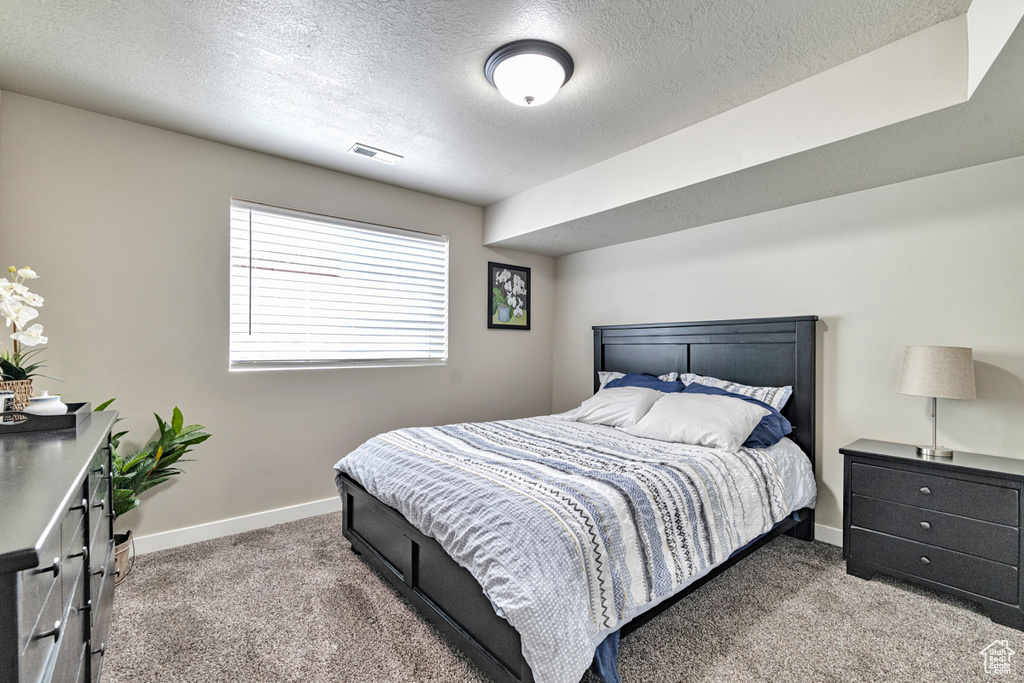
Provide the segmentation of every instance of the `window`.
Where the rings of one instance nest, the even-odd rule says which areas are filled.
[[[447,358],[448,260],[447,237],[300,212],[232,199],[230,227],[230,370],[444,364]]]

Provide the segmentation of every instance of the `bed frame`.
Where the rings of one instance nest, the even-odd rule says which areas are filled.
[[[598,390],[598,371],[636,372],[657,375],[675,371],[708,375],[752,385],[793,387],[793,395],[782,412],[795,427],[791,437],[815,464],[816,316],[801,317],[594,327],[594,390]],[[450,558],[436,541],[415,529],[400,513],[376,499],[352,479],[341,473],[338,478],[344,509],[343,534],[357,552],[495,682],[533,683],[532,672],[522,656],[520,635],[506,621],[497,616],[479,584],[468,571]],[[782,533],[813,541],[814,510],[801,509],[681,592],[621,627],[623,637]]]

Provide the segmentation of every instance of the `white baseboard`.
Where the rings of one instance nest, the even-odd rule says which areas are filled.
[[[135,553],[140,555],[271,526],[304,518],[342,510],[340,496],[321,500],[222,520],[135,538]]]
[[[232,518],[135,538],[135,552],[140,555],[271,526],[304,518],[339,511],[341,507],[341,497],[336,497]],[[815,539],[831,545],[842,546],[842,530],[820,524],[815,524]]]
[[[843,535],[842,530],[820,524],[815,524],[815,540],[841,547],[843,544]]]

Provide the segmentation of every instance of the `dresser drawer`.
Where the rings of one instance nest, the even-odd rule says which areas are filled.
[[[866,562],[1006,603],[1016,603],[1018,596],[1018,573],[1016,568],[942,548],[858,528],[852,528],[851,533],[850,558]]]
[[[912,506],[856,495],[852,495],[851,521],[852,525],[988,559],[1006,564],[1016,565],[1018,561],[1020,541],[1018,528],[995,524]]]
[[[79,590],[79,600],[82,593],[81,587],[85,585],[83,575],[88,555],[85,512],[82,506],[87,502],[80,499],[67,511],[62,524],[63,552],[61,574],[61,583],[65,606],[75,590]]]
[[[62,637],[64,632],[62,595],[59,583],[55,581],[38,616],[38,620],[28,629],[21,632],[24,636],[21,642],[21,656],[19,661],[20,681],[38,681],[47,667],[58,644],[58,637]]]
[[[105,527],[108,538],[110,522],[109,517],[111,507],[110,492],[110,477],[103,476],[97,483],[90,500],[90,509],[89,513],[90,523],[90,543],[96,543],[98,530]]]
[[[111,539],[106,549],[104,556],[104,562],[100,570],[93,573],[93,584],[94,588],[92,594],[91,626],[89,650],[91,658],[91,681],[98,681],[102,671],[111,621],[114,595],[114,544]],[[95,551],[98,557],[102,550],[98,546]]]
[[[57,643],[58,650],[55,659],[51,682],[56,683],[60,681],[77,681],[84,665],[86,646],[86,622],[87,614],[82,608],[84,601],[84,591],[82,585],[77,585],[75,591],[65,597],[66,608],[64,624],[60,638]]]
[[[109,533],[109,523],[101,525],[96,537],[92,540],[90,557],[89,578],[91,585],[90,597],[95,601],[95,597],[100,593],[101,583],[107,576],[113,574],[113,553],[114,543]]]
[[[62,563],[61,554],[61,540],[60,527],[56,526],[44,541],[38,553],[41,560],[41,567],[20,571],[18,578],[21,599],[19,609],[20,614],[18,634],[29,634],[40,618],[41,613],[48,597],[56,585],[56,603],[61,601],[61,592],[59,578]],[[54,609],[48,618],[51,626],[54,620],[60,617],[59,607]]]
[[[90,490],[94,491],[100,480],[109,474],[110,461],[108,447],[104,446],[97,450],[90,462],[88,478],[90,483]]]
[[[112,602],[114,581],[114,540],[108,540],[105,545],[94,544],[92,564],[90,571],[91,588],[90,593],[93,611],[91,624],[96,628],[102,626],[100,618],[103,608],[111,606],[105,602]],[[100,635],[101,640],[107,636],[104,630]]]
[[[80,489],[65,512],[61,525],[62,545],[64,557],[80,552],[83,545],[87,545],[84,525],[86,517],[86,511],[89,503],[85,495],[84,489]]]
[[[923,474],[906,470],[886,468],[859,463],[852,463],[852,493],[938,511],[1015,527],[1019,525],[1018,492],[1015,488],[964,481],[959,479]]]

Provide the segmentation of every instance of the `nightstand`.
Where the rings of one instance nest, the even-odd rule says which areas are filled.
[[[844,456],[844,510],[843,551],[848,573],[869,580],[876,571],[934,588],[981,604],[994,622],[1024,630],[1024,590],[1020,568],[1022,554],[1022,489],[1024,485],[1024,461],[957,451],[952,459],[930,460],[916,456],[915,446],[862,439],[839,450]]]

